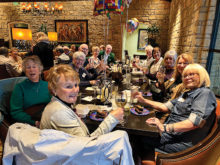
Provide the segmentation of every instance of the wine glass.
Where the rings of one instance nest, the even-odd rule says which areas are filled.
[[[115,102],[117,106],[124,109],[125,104],[126,105],[128,98],[127,100],[127,95],[125,91],[118,91],[115,96]],[[120,123],[123,127],[125,123],[125,119],[122,119],[120,122]]]

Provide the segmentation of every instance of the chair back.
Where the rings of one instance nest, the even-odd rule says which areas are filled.
[[[9,73],[7,72],[6,65],[5,64],[1,64],[0,67],[0,80],[10,78],[11,77]]]
[[[216,115],[218,120],[220,120],[220,99],[217,98],[217,102]]]
[[[2,120],[3,120],[4,116],[9,115],[10,107],[10,98],[13,90],[16,84],[17,84],[26,79],[28,78],[24,77],[16,77],[12,78],[4,79],[0,80],[0,124]]]

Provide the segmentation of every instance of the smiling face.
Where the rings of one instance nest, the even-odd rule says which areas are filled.
[[[189,63],[183,58],[179,58],[179,60],[177,62],[177,70],[181,75],[184,69]]]
[[[146,55],[149,60],[152,56],[152,50],[146,50],[145,53],[146,51]]]
[[[112,50],[112,47],[109,45],[107,45],[106,48],[106,54],[110,54]]]
[[[82,51],[87,57],[88,53],[88,46],[86,44],[83,44],[82,46],[81,44],[80,51]]]
[[[183,76],[183,82],[186,88],[189,89],[194,89],[199,87],[200,81],[200,77],[199,75],[196,71],[190,70],[186,72],[185,72]]]
[[[96,59],[97,58],[99,54],[99,50],[95,50],[93,51],[93,55]]]
[[[164,60],[165,66],[167,68],[173,68],[175,63],[175,61],[173,57],[174,56],[168,55],[167,55]]]
[[[31,60],[30,60],[26,63],[25,68],[25,73],[29,80],[31,80],[33,82],[38,82],[40,77],[41,72],[40,69],[39,65],[35,63]]]
[[[160,57],[161,57],[161,53],[159,49],[154,49],[153,54],[154,59],[157,61],[159,61]]]
[[[83,67],[85,61],[83,57],[76,57],[78,58],[74,58],[73,61],[74,64],[77,69],[78,69],[82,67]]]
[[[57,83],[57,87],[54,92],[61,100],[70,104],[74,103],[76,102],[79,90],[79,82],[73,80],[67,79],[65,79],[65,77],[62,73]]]

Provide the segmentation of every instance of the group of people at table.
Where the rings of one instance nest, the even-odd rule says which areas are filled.
[[[193,57],[188,53],[183,53],[178,56],[175,50],[168,50],[165,54],[163,59],[160,48],[148,45],[145,49],[147,58],[142,62],[134,59],[133,66],[142,71],[150,80],[151,91],[153,95],[153,100],[145,99],[140,91],[132,94],[140,102],[157,110],[169,114],[164,124],[157,118],[149,118],[146,123],[157,127],[160,133],[160,138],[142,138],[134,147],[139,149],[141,156],[148,153],[152,148],[167,153],[171,153],[181,151],[193,146],[199,142],[207,136],[215,120],[216,99],[214,94],[210,89],[210,80],[207,71],[199,64],[193,63]],[[92,48],[92,56],[87,59],[88,51],[88,45],[82,44],[77,51],[67,58],[62,55],[56,57],[58,64],[50,67],[47,77],[45,81],[41,79],[44,63],[38,56],[29,56],[23,59],[22,69],[28,79],[16,85],[13,92],[10,100],[11,116],[15,121],[29,124],[37,127],[41,129],[53,129],[62,131],[72,135],[81,136],[97,136],[109,133],[123,118],[124,112],[122,108],[118,108],[110,112],[108,116],[104,119],[93,133],[89,132],[86,126],[78,116],[73,106],[76,102],[80,87],[95,85],[97,81],[97,76],[110,67],[110,63],[115,63],[114,53],[110,53],[112,49],[111,45],[107,45],[105,51],[100,51],[99,47],[96,46]],[[42,113],[41,121],[36,121],[29,115],[23,109],[42,103],[47,104]],[[60,46],[55,51],[60,52]],[[132,152],[129,147],[127,152]],[[135,164],[132,161],[128,164]],[[45,35],[44,40],[39,42],[45,42]]]

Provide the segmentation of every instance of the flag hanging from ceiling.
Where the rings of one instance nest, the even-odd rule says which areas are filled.
[[[124,9],[124,4],[125,6],[124,0],[95,0],[94,11],[94,15],[100,15],[105,14],[109,15],[109,13],[122,14]]]

